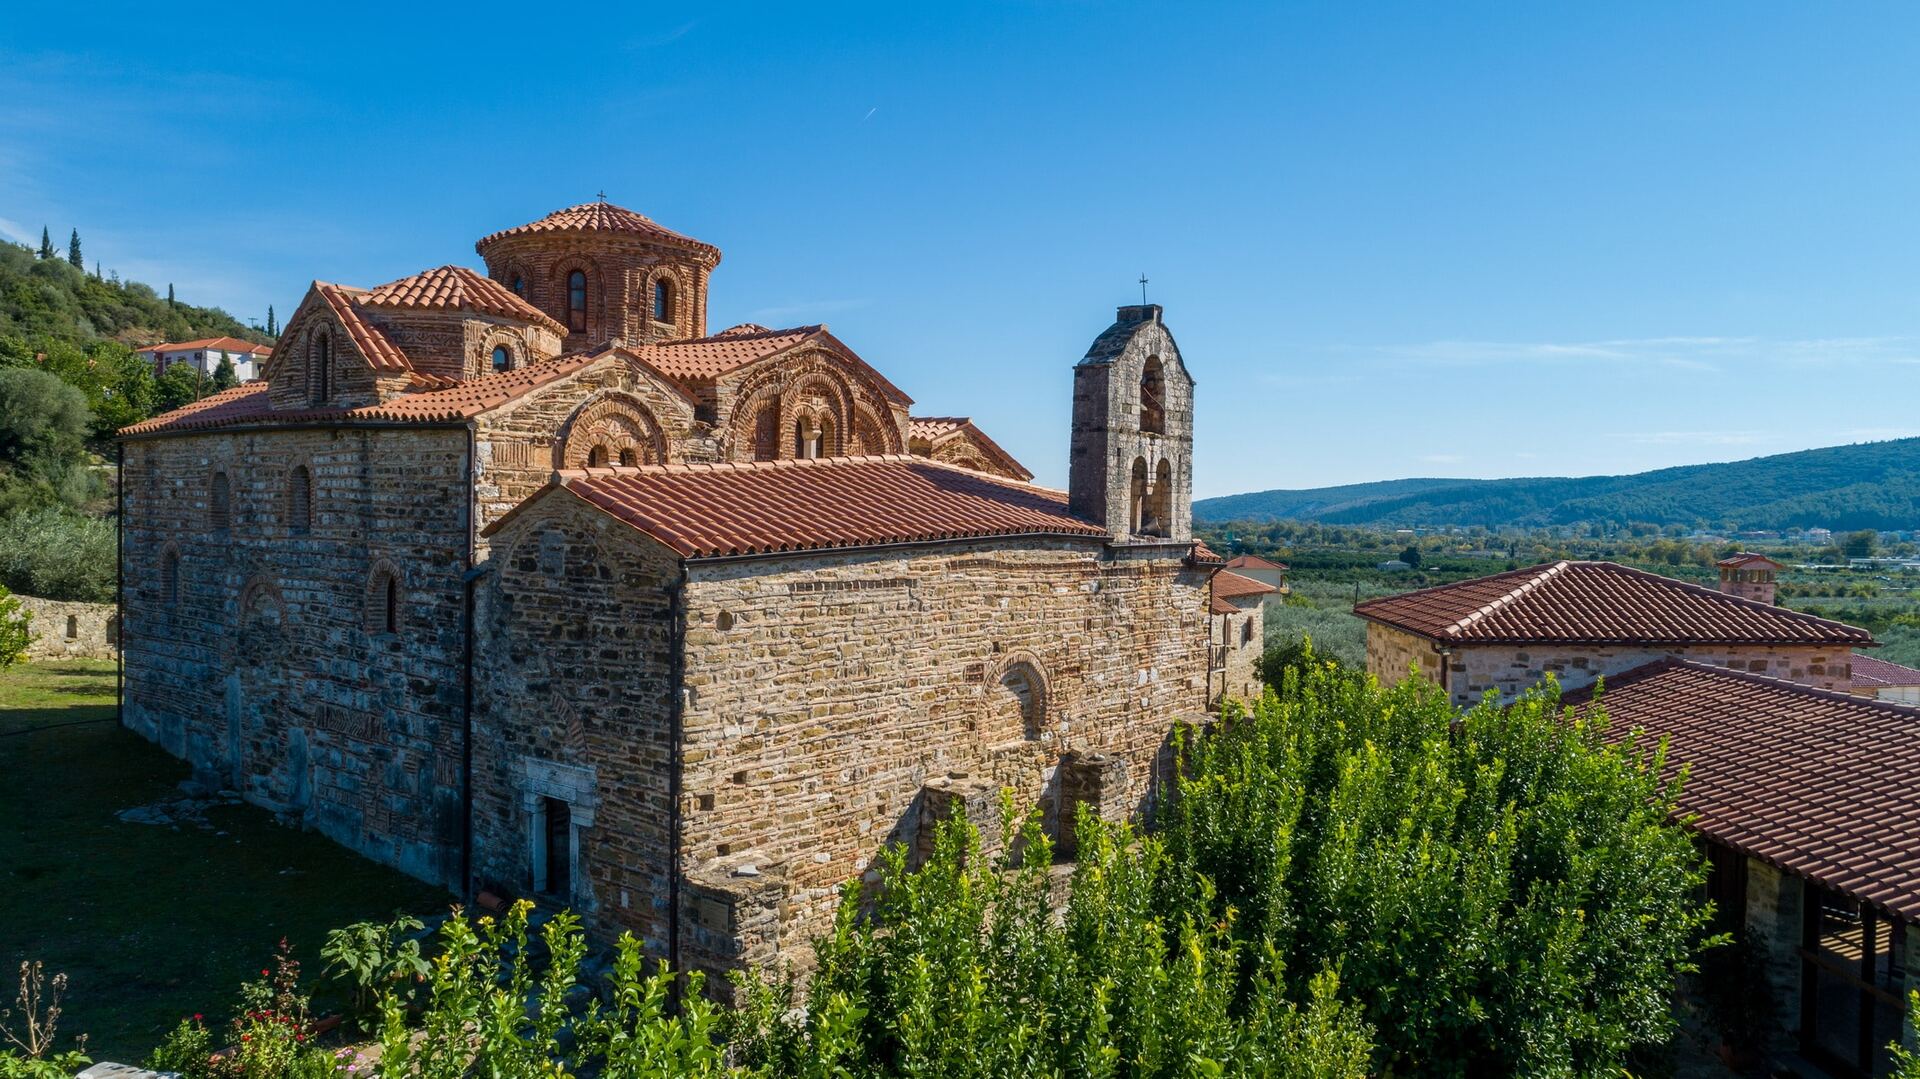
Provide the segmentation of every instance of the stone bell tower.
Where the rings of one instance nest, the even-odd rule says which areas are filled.
[[[1116,543],[1183,543],[1191,541],[1193,383],[1157,304],[1119,306],[1116,321],[1097,338],[1075,369],[1068,500],[1072,513],[1107,528]]]

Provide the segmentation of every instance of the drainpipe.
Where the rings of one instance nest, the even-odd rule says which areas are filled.
[[[124,639],[126,635],[124,593],[125,496],[124,481],[124,442],[116,442],[116,560],[115,637],[114,641],[116,669],[116,721],[124,727]]]
[[[475,591],[477,582],[485,571],[475,567],[477,536],[475,504],[476,483],[474,474],[477,434],[472,422],[466,424],[465,493],[464,511],[467,519],[467,538],[462,585],[462,729],[461,752],[461,854],[460,875],[462,903],[469,910],[475,901],[473,859],[473,725],[475,642]]]
[[[687,586],[689,573],[686,562],[681,560],[679,577],[670,590],[669,625],[670,638],[669,705],[669,843],[668,916],[669,926],[668,957],[669,967],[676,977],[681,973],[680,939],[681,905],[680,897],[683,862],[682,766],[683,700],[683,676]]]

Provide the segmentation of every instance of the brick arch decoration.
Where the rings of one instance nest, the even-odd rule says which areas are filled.
[[[755,460],[757,426],[762,411],[771,402],[776,410],[774,428],[778,432],[777,457],[792,457],[791,428],[808,396],[822,398],[838,444],[829,453],[900,453],[903,443],[895,425],[883,423],[877,417],[888,413],[883,398],[862,379],[854,376],[829,353],[817,352],[773,364],[742,382],[734,396],[734,404],[727,420],[727,457],[732,460]]]
[[[503,264],[494,279],[509,291],[513,291],[513,280],[517,275],[522,281],[525,288],[524,294],[520,294],[522,299],[536,307],[540,305],[540,284],[535,275],[522,260],[515,258]]]
[[[641,324],[646,326],[667,325],[680,329],[690,325],[691,320],[683,316],[686,309],[687,287],[677,269],[670,265],[662,264],[650,269],[642,275],[635,302],[639,310]],[[655,317],[654,294],[657,283],[664,278],[669,287],[669,307],[672,318],[663,324]]]
[[[363,586],[362,605],[362,625],[369,633],[380,634],[388,632],[386,621],[387,581],[393,581],[395,596],[394,628],[396,632],[403,621],[406,602],[406,589],[405,578],[398,565],[383,557],[374,560]]]
[[[541,308],[568,330],[569,339],[577,335],[587,342],[606,336],[604,313],[608,310],[605,277],[596,261],[589,256],[575,254],[562,257],[555,262],[550,279],[545,284],[553,306]],[[569,321],[570,301],[567,278],[577,269],[585,274],[586,286],[585,329],[573,330]]]
[[[556,445],[556,468],[586,468],[595,448],[605,448],[608,463],[628,463],[623,456],[631,451],[634,465],[664,464],[668,460],[666,435],[650,409],[638,397],[623,391],[607,391],[596,395],[581,404],[562,426]]]
[[[1036,656],[1026,650],[1007,653],[992,669],[986,681],[980,732],[984,746],[989,749],[1020,741],[1037,742],[1050,731],[1050,687],[1042,665]]]
[[[523,336],[506,327],[500,327],[487,332],[480,345],[474,362],[476,375],[484,375],[493,372],[492,353],[495,347],[506,346],[512,358],[510,368],[518,368],[532,362],[533,358],[527,342]],[[591,285],[589,285],[589,301],[591,304]]]
[[[240,591],[236,608],[238,623],[242,628],[258,624],[278,626],[284,621],[286,608],[285,601],[278,583],[265,573],[256,573],[249,578]]]
[[[157,568],[155,578],[157,586],[158,608],[163,614],[173,611],[183,594],[181,575],[184,563],[178,541],[168,540],[158,550],[155,564]]]

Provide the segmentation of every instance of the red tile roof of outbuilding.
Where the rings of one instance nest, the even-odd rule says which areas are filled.
[[[686,557],[703,558],[1020,535],[1045,535],[1100,539],[1107,532],[1069,514],[1065,494],[906,455],[569,470],[559,473],[558,488],[646,534]],[[537,500],[535,495],[488,528],[491,534]]]
[[[1920,669],[1857,653],[1851,659],[1852,682],[1855,687],[1870,688],[1920,686]]]
[[[1276,592],[1277,588],[1270,584],[1249,578],[1233,572],[1229,569],[1221,569],[1213,575],[1213,593],[1216,598],[1228,599],[1267,594]]]
[[[198,350],[221,350],[259,355],[268,355],[275,346],[243,340],[229,335],[183,342],[171,342],[137,347],[134,352],[164,352]]]
[[[1283,571],[1289,569],[1285,564],[1272,561],[1257,555],[1247,554],[1241,554],[1228,561],[1226,566],[1230,569],[1249,568],[1253,569]]]
[[[1690,826],[1716,841],[1902,917],[1920,918],[1920,771],[1920,710],[1669,658],[1607,679],[1599,693],[1590,688],[1567,696],[1579,713],[1591,713],[1595,699],[1610,718],[1609,736],[1617,740],[1636,728],[1669,740],[1668,775],[1689,768],[1678,809],[1693,816]]]
[[[1722,593],[1718,591],[1612,563],[1563,561],[1370,600],[1353,607],[1358,616],[1444,643],[1610,643],[1652,645],[1718,643],[1757,644],[1839,644],[1868,647],[1877,643],[1864,629]]]

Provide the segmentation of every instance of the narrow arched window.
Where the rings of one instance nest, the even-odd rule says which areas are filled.
[[[364,623],[368,631],[374,633],[397,633],[400,620],[400,586],[398,573],[386,563],[376,568],[368,582],[364,602]]]
[[[634,467],[638,465],[637,453],[632,447],[620,449],[619,456],[619,465],[626,467]]]
[[[1143,433],[1165,434],[1164,374],[1161,361],[1157,356],[1148,358],[1142,370],[1139,392],[1140,396],[1140,428]]]
[[[171,605],[178,603],[180,594],[179,584],[180,570],[180,556],[176,550],[169,548],[163,554],[161,561],[160,574],[161,596],[164,604]]]
[[[332,355],[330,334],[321,331],[315,338],[309,373],[309,399],[312,404],[325,404],[330,400],[332,393]]]
[[[653,297],[654,319],[659,322],[670,323],[674,321],[672,287],[670,281],[664,276],[655,280]]]
[[[587,459],[587,466],[595,468],[607,466],[609,450],[605,445],[595,445],[589,451]]]
[[[585,272],[573,269],[567,276],[568,303],[568,326],[571,331],[584,331],[587,327],[587,285]]]
[[[288,528],[292,534],[305,534],[310,531],[312,520],[312,483],[310,470],[303,464],[293,469],[289,479]]]
[[[220,533],[230,529],[230,489],[227,475],[224,471],[214,473],[210,484],[208,521],[210,529]]]
[[[526,299],[526,283],[523,275],[515,271],[510,278],[510,287],[512,291],[522,299]]]
[[[386,578],[384,592],[382,599],[382,620],[385,633],[397,633],[399,621],[399,595],[398,578],[390,573]]]
[[[513,365],[513,359],[511,350],[506,345],[497,345],[492,349],[491,356],[492,369],[496,372],[508,371]]]

